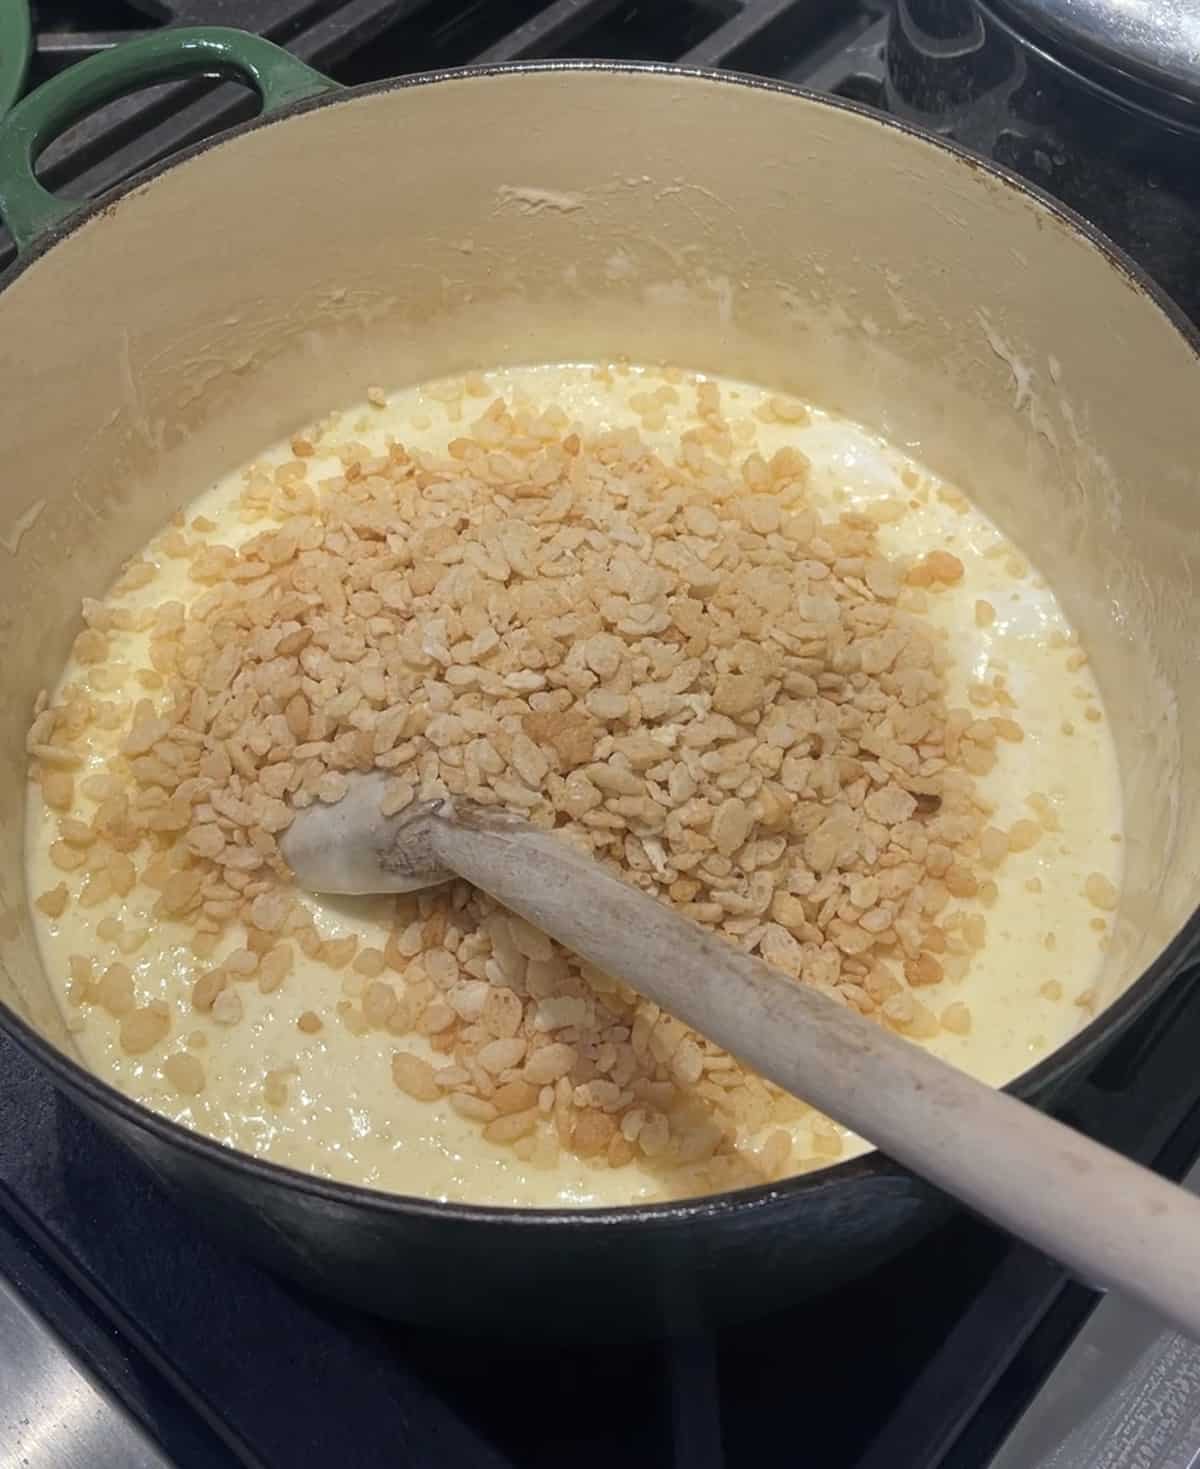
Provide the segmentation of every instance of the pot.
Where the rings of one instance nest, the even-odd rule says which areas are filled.
[[[20,104],[0,128],[0,209],[22,252],[0,292],[0,436],[6,465],[0,510],[8,696],[0,710],[4,829],[19,832],[26,789],[23,741],[35,696],[66,660],[82,595],[100,596],[124,560],[201,487],[317,414],[355,403],[367,382],[400,384],[480,366],[538,360],[662,359],[766,382],[868,424],[962,487],[1039,565],[1081,633],[1108,704],[1124,782],[1127,876],[1093,1023],[1012,1086],[1021,1097],[1045,1103],[1172,984],[1197,934],[1199,681],[1194,677],[1193,564],[1200,537],[1200,367],[1192,334],[1170,305],[1087,225],[992,167],[853,106],[748,78],[612,64],[522,66],[415,77],[345,92],[262,40],[227,31],[179,29],[81,63]],[[71,1097],[225,1237],[284,1274],[371,1311],[468,1330],[608,1336],[689,1327],[778,1307],[871,1267],[931,1226],[945,1201],[882,1157],[872,1155],[768,1187],[668,1205],[542,1212],[443,1204],[331,1183],[238,1154],[146,1112],[79,1066],[37,958],[17,840],[0,853],[0,1022]],[[50,198],[33,179],[31,158],[72,117],[129,87],[202,72],[237,76],[260,91],[264,115],[84,208]]]

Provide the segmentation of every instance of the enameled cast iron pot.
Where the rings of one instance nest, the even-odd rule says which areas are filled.
[[[319,414],[360,400],[365,388],[511,362],[632,357],[755,378],[867,423],[964,488],[1036,561],[1083,635],[1109,707],[1124,780],[1127,880],[1096,1019],[1013,1087],[1044,1103],[1172,983],[1196,934],[1200,712],[1192,599],[1200,525],[1200,366],[1192,333],[1143,278],[1085,225],[1012,178],[858,108],[747,78],[607,64],[529,66],[415,77],[345,92],[262,40],[227,31],[172,30],[75,66],[19,105],[0,129],[0,210],[22,251],[0,294],[0,621],[6,645],[0,795],[0,1021],[85,1111],[130,1146],[168,1187],[230,1240],[288,1275],[374,1311],[467,1329],[619,1334],[758,1312],[831,1286],[880,1260],[929,1227],[943,1205],[931,1191],[876,1155],[770,1187],[675,1205],[547,1212],[441,1204],[329,1183],[237,1154],[151,1115],[80,1068],[45,983],[27,913],[20,837],[27,790],[23,741],[36,691],[54,681],[76,629],[80,596],[96,595],[174,509],[269,442]],[[30,158],[75,116],[129,87],[200,72],[238,76],[262,94],[262,119],[191,150],[94,206],[52,200],[33,180]]]

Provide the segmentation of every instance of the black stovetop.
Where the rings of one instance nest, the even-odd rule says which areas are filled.
[[[1095,1299],[1043,1257],[962,1216],[860,1283],[766,1321],[693,1339],[605,1349],[518,1349],[377,1322],[302,1293],[216,1245],[142,1173],[139,1165],[64,1101],[16,1047],[0,1036],[0,1273],[7,1275],[182,1469],[243,1464],[280,1469],[323,1463],[488,1469],[607,1465],[737,1468],[784,1454],[820,1469],[982,1469],[1092,1307]],[[473,61],[580,55],[672,60],[757,71],[879,106],[896,93],[889,76],[885,0],[217,0],[53,0],[36,6],[34,81],[165,18],[257,28],[346,83]],[[1062,1113],[1073,1124],[1176,1178],[1200,1154],[1200,988],[1190,973],[1089,1078]],[[98,191],[241,115],[244,93],[182,83],[125,99],[92,115],[47,155],[47,178],[79,195]],[[1125,241],[1173,286],[1200,233],[1183,208],[1153,237]]]

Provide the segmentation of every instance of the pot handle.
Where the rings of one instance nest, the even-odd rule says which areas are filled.
[[[7,8],[0,7],[0,116],[4,115],[20,96],[23,88],[32,46],[30,15],[27,0],[11,0]]]
[[[150,84],[200,76],[217,76],[244,81],[259,93],[262,115],[268,115],[294,102],[339,89],[338,85],[266,39],[228,27],[180,27],[166,29],[91,57],[63,71],[22,100],[0,124],[0,214],[20,252],[81,207],[81,202],[58,198],[43,187],[34,174],[36,159],[53,138],[81,117],[116,97]]]

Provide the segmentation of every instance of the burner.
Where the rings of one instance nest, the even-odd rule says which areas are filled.
[[[1048,47],[1076,57],[1080,64],[1105,75],[1118,93],[1135,83],[1148,94],[1157,93],[1164,108],[1200,102],[1200,16],[1193,5],[1177,0],[1166,0],[1154,5],[1130,6],[1123,0],[1001,0],[1001,4],[1028,33],[1045,37]]]
[[[897,0],[888,39],[885,105],[894,115],[951,138],[1017,172],[1090,219],[1148,269],[1194,320],[1200,320],[1200,287],[1196,243],[1200,235],[1200,190],[1194,160],[1200,137],[1200,108],[1133,77],[1115,78],[1040,33],[1022,31],[981,0]]]

